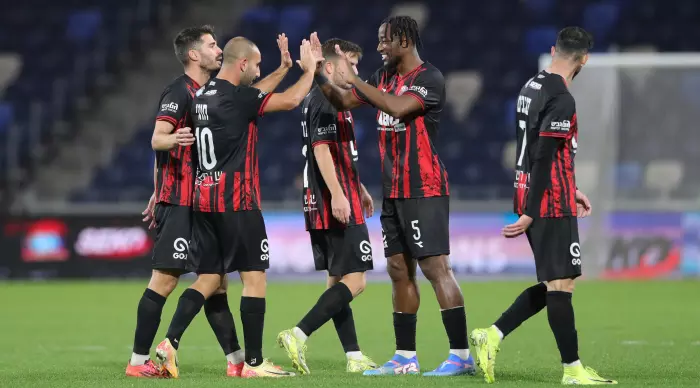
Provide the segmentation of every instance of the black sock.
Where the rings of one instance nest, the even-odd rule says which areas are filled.
[[[245,362],[251,366],[257,366],[263,363],[262,350],[265,313],[266,307],[266,303],[265,298],[247,297],[241,297],[240,310],[244,334],[245,348]]]
[[[502,332],[504,337],[511,333],[525,321],[539,312],[547,305],[547,289],[545,283],[538,283],[522,292],[513,303],[501,316],[494,324]]]
[[[163,307],[166,301],[166,297],[162,296],[154,291],[147,288],[144,292],[139,302],[137,312],[137,322],[134,339],[133,352],[142,355],[148,355],[158,329],[161,317]]]
[[[176,349],[178,349],[180,340],[185,331],[195,317],[199,312],[205,302],[205,297],[198,291],[188,287],[179,298],[177,307],[166,336],[170,341],[172,346]]]
[[[225,355],[227,355],[241,349],[239,344],[234,321],[227,299],[227,293],[212,295],[204,304],[204,308],[207,319],[218,340]]]
[[[443,322],[449,341],[450,349],[468,349],[467,328],[466,316],[464,306],[448,309],[441,312]]]
[[[333,321],[339,338],[345,352],[360,351],[357,338],[353,314],[350,304],[346,304],[340,311],[333,316]]]
[[[549,291],[547,294],[547,310],[549,323],[556,340],[561,355],[562,363],[572,363],[579,360],[577,333],[575,326],[574,312],[572,302],[572,294],[568,292],[556,291]]]
[[[308,336],[309,336],[327,322],[342,309],[352,301],[352,293],[344,283],[339,282],[326,290],[320,297],[317,302],[306,315],[302,319],[297,326],[301,330]]]
[[[396,345],[396,350],[416,351],[416,335],[417,315],[415,314],[400,313],[394,312],[393,317]]]

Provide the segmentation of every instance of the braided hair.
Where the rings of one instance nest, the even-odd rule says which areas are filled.
[[[396,35],[400,38],[405,38],[406,42],[404,47],[408,47],[409,42],[413,42],[418,49],[422,48],[422,43],[419,32],[418,24],[416,20],[408,16],[393,16],[383,20],[382,24],[386,24],[389,28],[386,28],[387,34]],[[387,40],[392,40],[392,36],[387,36]]]

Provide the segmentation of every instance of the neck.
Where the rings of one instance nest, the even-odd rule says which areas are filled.
[[[222,66],[217,76],[218,79],[222,79],[227,81],[234,85],[240,85],[240,72],[235,71],[234,69],[227,66]]]
[[[412,52],[403,57],[399,64],[398,63],[397,68],[398,74],[402,76],[413,70],[420,65],[424,63],[421,59],[415,47]]]
[[[201,86],[205,84],[209,80],[210,76],[210,72],[200,67],[195,65],[185,67],[185,74],[196,82]]]
[[[546,70],[548,72],[554,74],[560,75],[568,84],[572,81],[577,66],[571,64],[571,62],[558,59],[554,58],[550,65]]]

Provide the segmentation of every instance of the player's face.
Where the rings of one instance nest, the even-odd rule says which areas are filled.
[[[220,69],[223,57],[221,48],[219,48],[213,36],[209,34],[206,34],[201,37],[202,43],[198,49],[200,60],[200,67],[209,71],[214,71]]]
[[[331,71],[331,78],[334,84],[344,89],[348,90],[352,89],[352,85],[346,81],[346,72],[352,71],[356,75],[359,73],[357,67],[359,60],[359,56],[355,53],[346,53],[349,62],[352,67],[348,70],[346,67],[341,61],[334,61],[330,67]]]
[[[395,67],[400,60],[402,51],[401,48],[400,39],[397,35],[392,37],[389,25],[387,24],[383,24],[379,27],[378,34],[379,45],[378,43],[377,51],[381,54],[384,65],[388,67]]]
[[[248,86],[252,85],[255,80],[260,76],[260,71],[261,55],[260,51],[256,48],[254,48],[249,56],[246,61],[241,78],[241,83]]]

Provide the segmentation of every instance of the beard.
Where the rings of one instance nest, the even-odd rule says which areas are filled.
[[[583,65],[579,65],[575,71],[574,72],[572,76],[572,80],[580,73],[583,67]]]

